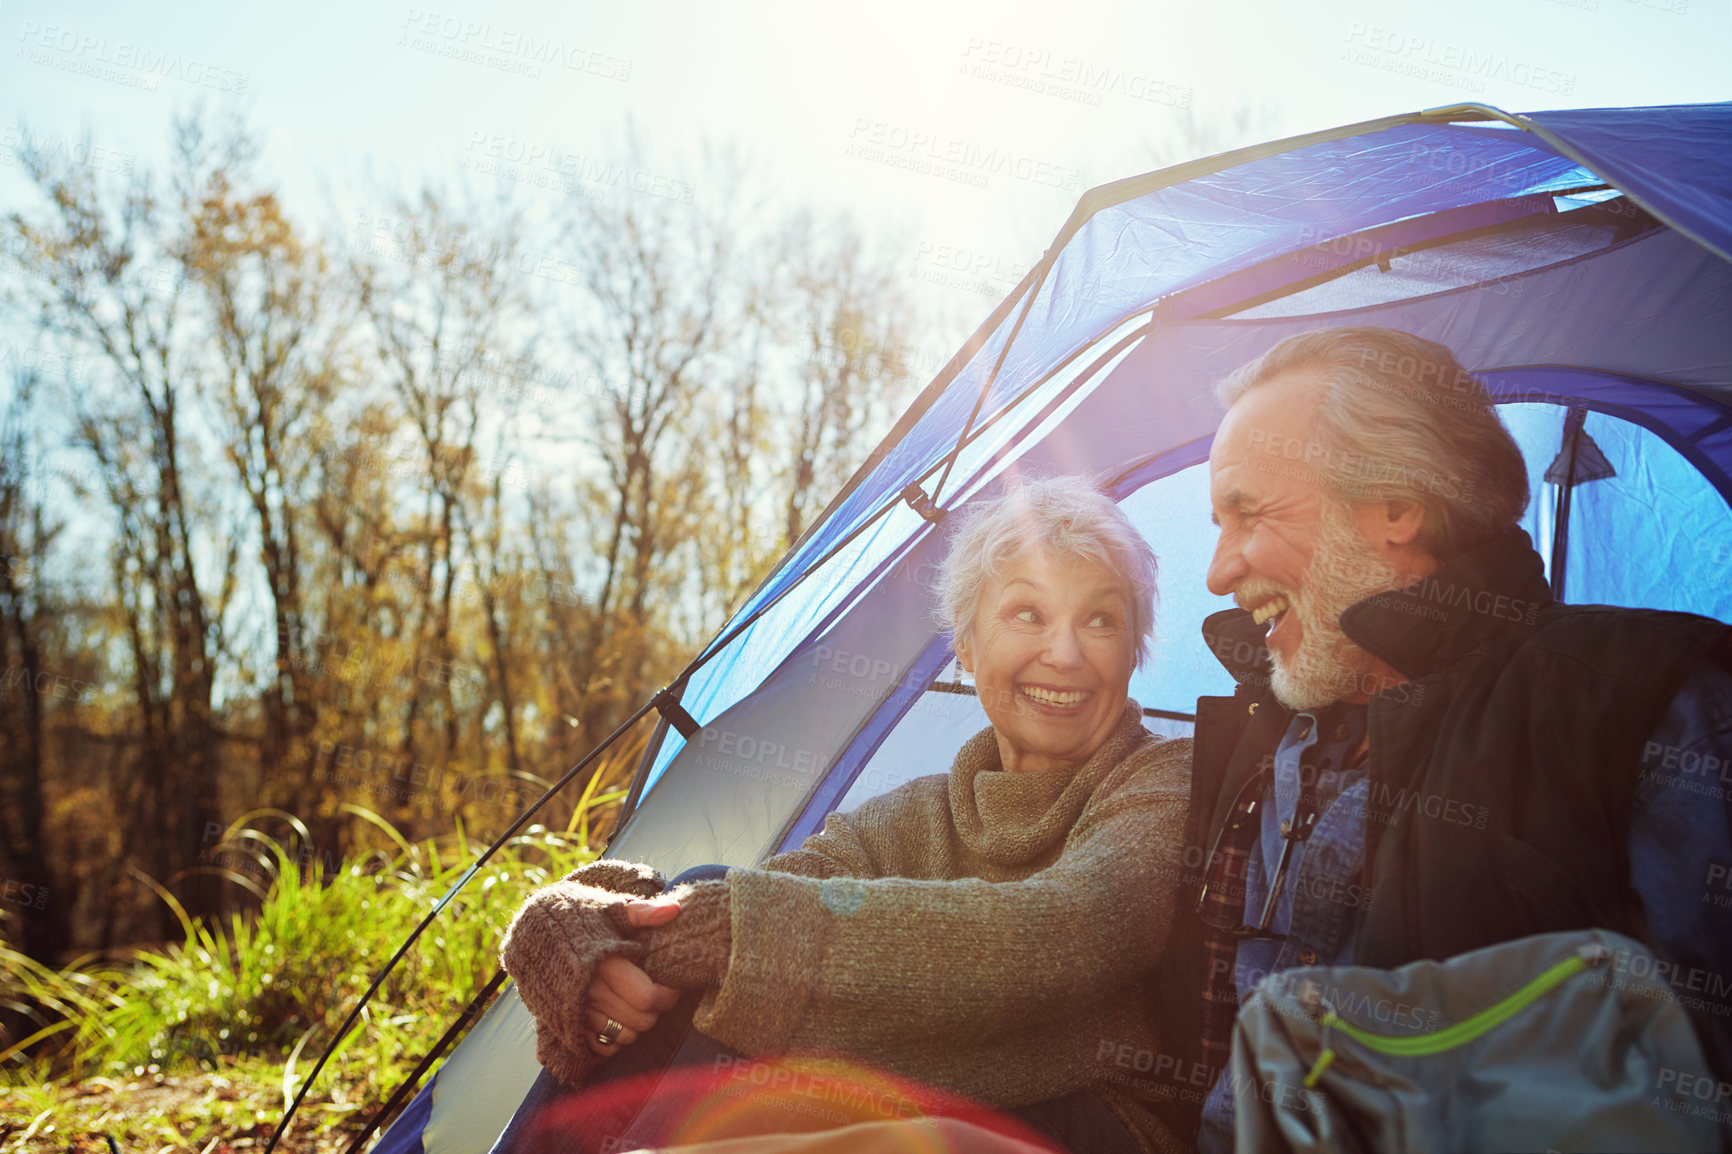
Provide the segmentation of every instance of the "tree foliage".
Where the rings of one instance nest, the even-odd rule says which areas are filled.
[[[887,425],[914,385],[898,353],[918,340],[907,290],[846,217],[826,217],[756,194],[749,164],[719,153],[683,197],[599,188],[538,208],[436,185],[384,198],[345,232],[309,228],[267,181],[250,135],[192,117],[176,124],[171,162],[117,179],[57,156],[20,152],[36,199],[5,219],[0,325],[34,353],[6,382],[0,470],[0,795],[1,933],[38,960],[180,936],[178,914],[137,877],[154,879],[192,919],[226,918],[257,900],[215,863],[234,816],[266,808],[297,816],[296,845],[334,862],[366,840],[355,807],[375,811],[412,841],[452,830],[497,831],[678,670],[798,536]]]

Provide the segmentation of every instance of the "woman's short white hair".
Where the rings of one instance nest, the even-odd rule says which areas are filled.
[[[1117,504],[1082,477],[1070,475],[1016,482],[1002,494],[957,512],[940,578],[940,619],[953,640],[971,641],[979,598],[986,584],[1032,547],[1044,547],[1052,557],[1082,559],[1123,580],[1130,594],[1131,626],[1138,640],[1137,664],[1140,668],[1148,656],[1155,617],[1157,557]]]

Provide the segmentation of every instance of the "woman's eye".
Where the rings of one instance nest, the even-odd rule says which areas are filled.
[[[1116,618],[1106,613],[1096,614],[1089,622],[1090,627],[1105,628],[1116,627],[1117,623]]]
[[[1014,615],[1015,620],[1030,624],[1037,623],[1038,617],[1034,610],[1028,608],[1024,608],[1017,611]]]

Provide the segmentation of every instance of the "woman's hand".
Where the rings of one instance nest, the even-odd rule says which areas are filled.
[[[611,1056],[652,1028],[661,1015],[677,1003],[680,990],[655,983],[640,967],[623,957],[612,956],[599,963],[593,980],[584,997],[586,1023],[593,1029],[586,1043],[592,1052],[603,1057]],[[680,908],[677,902],[670,899],[629,901],[625,909],[634,930],[666,925],[677,916]],[[600,1041],[610,1018],[624,1026],[611,1045]]]

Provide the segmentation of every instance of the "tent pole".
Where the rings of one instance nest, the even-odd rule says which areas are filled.
[[[1039,265],[1040,273],[1024,299],[1020,310],[993,366],[982,386],[956,445],[946,458],[942,472],[930,498],[930,504],[937,506],[954,463],[970,439],[970,434],[987,398],[991,393],[1006,360],[1056,259],[1057,249],[1048,249]],[[1011,401],[1011,407],[1020,399],[1020,395]]]
[[[620,813],[615,825],[615,833],[621,830],[634,812],[644,790],[649,772],[668,730],[672,728],[664,717],[659,722],[645,748],[634,771],[627,795],[622,804]]]
[[[1560,447],[1560,456],[1567,449],[1568,461],[1564,478],[1560,483],[1555,507],[1553,536],[1549,568],[1551,589],[1554,600],[1564,601],[1567,554],[1568,527],[1576,476],[1577,450],[1587,410],[1580,408],[1571,408],[1566,417],[1563,443]]]

